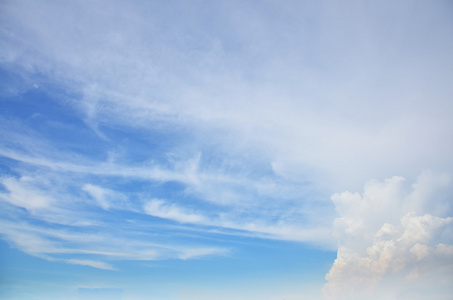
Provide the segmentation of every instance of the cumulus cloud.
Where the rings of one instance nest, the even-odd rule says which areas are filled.
[[[453,243],[453,218],[449,216],[448,204],[451,200],[442,196],[449,195],[449,176],[424,173],[413,186],[407,186],[403,177],[393,177],[383,182],[373,181],[366,184],[362,194],[346,192],[331,196],[339,215],[334,224],[335,236],[338,242],[337,258],[326,277],[328,282],[323,289],[327,299],[416,299],[420,298],[441,299],[452,290],[449,283],[453,280],[453,255],[451,251]]]

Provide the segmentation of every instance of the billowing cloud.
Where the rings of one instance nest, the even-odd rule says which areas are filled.
[[[453,235],[453,219],[450,215],[450,177],[426,173],[419,177],[416,183],[408,187],[403,177],[394,177],[383,182],[371,181],[366,185],[362,194],[346,192],[331,196],[339,215],[334,224],[335,233],[339,247],[336,260],[326,277],[328,282],[324,288],[325,295],[331,299],[423,299],[427,297],[431,299],[443,299],[452,292],[451,285],[453,270]]]

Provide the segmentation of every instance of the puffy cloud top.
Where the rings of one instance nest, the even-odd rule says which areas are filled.
[[[445,295],[451,294],[452,290],[449,283],[453,281],[453,239],[451,233],[453,229],[453,218],[448,217],[448,199],[441,197],[448,188],[449,176],[426,173],[418,178],[418,181],[409,188],[405,185],[404,177],[394,177],[383,182],[373,181],[365,185],[363,194],[346,192],[333,195],[332,199],[339,215],[334,224],[335,234],[339,244],[337,258],[326,277],[328,281],[324,288],[325,296],[330,299],[400,299],[424,299],[428,294],[430,299],[445,299]],[[420,213],[423,211],[431,211],[431,213]]]

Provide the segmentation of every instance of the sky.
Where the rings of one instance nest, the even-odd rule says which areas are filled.
[[[182,1],[106,1],[38,1],[6,0],[0,2],[0,299],[95,299],[218,300],[450,299],[453,295],[453,103],[453,5],[451,1],[251,1]]]

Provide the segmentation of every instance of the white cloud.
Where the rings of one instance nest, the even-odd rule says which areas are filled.
[[[197,225],[206,226],[210,228],[200,228],[201,231],[222,233],[232,235],[257,237],[267,239],[309,242],[321,247],[331,249],[332,244],[328,237],[331,232],[330,228],[321,226],[315,227],[311,227],[298,223],[287,222],[283,217],[278,223],[268,220],[269,216],[265,213],[258,214],[246,217],[240,212],[232,212],[228,213],[220,212],[216,213],[204,211],[194,211],[180,205],[161,199],[152,199],[145,203],[144,208],[145,213],[157,217],[175,221],[181,223],[193,224]],[[211,228],[218,228],[214,230]]]
[[[82,188],[82,190],[88,193],[96,202],[101,208],[105,210],[114,209],[127,209],[131,210],[132,208],[128,201],[126,197],[120,193],[103,187],[91,184],[85,184]]]
[[[150,236],[148,232],[143,231],[144,223],[128,229],[123,228],[121,236],[107,229],[91,233],[80,233],[78,227],[71,227],[52,229],[37,225],[23,222],[16,222],[4,220],[0,224],[0,233],[10,245],[30,255],[52,261],[84,265],[107,270],[115,270],[111,263],[120,260],[129,260],[148,261],[152,260],[177,259],[185,260],[214,255],[224,255],[230,252],[228,248],[207,246],[193,245],[186,243],[179,245],[177,241],[161,243],[155,233]],[[147,228],[151,226],[146,223]]]
[[[267,238],[313,242],[324,247],[331,244],[329,234],[331,211],[326,213],[326,209],[331,209],[330,204],[308,194],[311,188],[299,181],[286,180],[272,173],[265,175],[258,173],[254,174],[253,166],[244,166],[241,159],[232,162],[229,157],[222,163],[208,164],[201,154],[180,156],[173,154],[170,162],[153,162],[129,165],[107,157],[107,161],[95,161],[78,157],[72,157],[55,149],[53,157],[57,158],[70,157],[65,160],[50,159],[25,153],[7,151],[3,148],[2,155],[21,162],[24,166],[41,170],[41,178],[45,174],[66,180],[64,184],[66,189],[79,185],[81,176],[92,179],[98,177],[113,179],[120,178],[129,182],[143,181],[162,183],[175,181],[183,184],[184,191],[181,197],[196,197],[198,202],[207,202],[212,210],[208,216],[204,210],[195,211],[185,208],[182,200],[178,200],[173,203],[156,202],[145,209],[146,213],[179,222],[212,226],[249,232],[236,232],[241,235],[253,235]],[[121,193],[90,183],[81,187],[104,209],[118,208],[136,211],[140,209]],[[140,198],[150,198],[140,190],[135,193]],[[49,190],[41,190],[42,193],[49,194]],[[257,166],[260,162],[253,161]],[[27,173],[27,167],[22,172]],[[26,136],[20,140],[27,140]],[[42,217],[49,219],[49,215]],[[94,221],[90,218],[85,221]],[[61,220],[67,221],[68,217]]]
[[[79,265],[88,266],[99,269],[114,271],[115,269],[110,265],[106,263],[97,261],[88,260],[70,259],[69,259],[65,261],[67,262],[67,263]]]
[[[205,218],[201,215],[186,210],[182,208],[175,204],[171,204],[163,200],[159,199],[154,199],[147,202],[144,207],[145,212],[150,215],[158,217],[172,220],[183,223],[201,223],[205,221]]]
[[[45,72],[69,88],[82,93],[81,100],[72,102],[89,125],[101,135],[105,135],[97,124],[112,126],[119,124],[142,128],[189,128],[198,148],[217,143],[227,148],[230,153],[248,153],[265,158],[265,163],[274,165],[277,172],[298,180],[309,180],[321,185],[357,188],[364,178],[378,178],[398,173],[409,177],[425,168],[441,169],[453,165],[449,155],[453,150],[453,143],[444,139],[452,129],[451,114],[453,107],[448,99],[452,88],[444,78],[450,78],[452,70],[446,63],[453,43],[448,31],[451,21],[440,5],[414,4],[417,13],[431,11],[437,22],[433,22],[423,13],[421,19],[408,16],[403,6],[391,5],[391,9],[382,9],[382,4],[356,7],[352,4],[331,8],[316,4],[292,3],[292,11],[303,14],[271,27],[265,15],[250,9],[248,18],[237,18],[245,12],[227,4],[210,17],[226,20],[221,29],[216,26],[208,28],[199,22],[206,16],[204,10],[170,24],[157,17],[159,9],[137,9],[136,4],[120,5],[121,10],[102,1],[94,3],[73,3],[71,7],[46,1],[30,6],[28,2],[16,1],[5,6],[3,16],[11,34],[5,36],[5,61],[18,67]],[[265,8],[286,16],[289,12],[286,6],[269,3]],[[304,21],[314,13],[318,16],[309,29]],[[114,23],[107,17],[111,14],[119,17]],[[187,35],[202,44],[193,44]],[[381,25],[380,17],[388,21]],[[80,25],[74,29],[72,21]],[[359,17],[369,14],[374,18]],[[436,32],[435,37],[425,32]]]
[[[436,207],[444,207],[448,199],[444,199],[440,196],[449,191],[448,176],[425,173],[409,189],[404,183],[404,178],[394,177],[383,182],[373,181],[366,184],[362,195],[347,192],[333,195],[332,200],[335,204],[339,215],[334,224],[339,247],[337,257],[326,278],[328,282],[324,288],[325,295],[331,299],[413,299],[414,294],[419,293],[418,298],[443,299],[442,294],[451,292],[450,285],[445,282],[452,282],[453,254],[447,250],[453,246],[453,217],[448,217],[449,211],[444,211],[438,216],[422,212],[430,210],[441,213]]]
[[[280,178],[264,177],[254,178],[244,174],[224,173],[214,169],[199,168],[199,157],[188,161],[174,162],[174,166],[146,165],[129,166],[110,162],[77,164],[70,161],[64,162],[42,159],[16,153],[10,157],[33,167],[40,167],[40,179],[52,182],[50,189],[35,182],[32,188],[36,194],[41,194],[47,197],[60,199],[58,205],[51,205],[34,216],[47,222],[78,226],[105,225],[102,220],[105,216],[97,215],[94,219],[92,212],[83,207],[87,202],[83,197],[71,195],[65,191],[78,187],[81,177],[105,176],[123,178],[129,181],[140,180],[161,182],[178,181],[185,184],[186,188],[182,197],[196,195],[198,201],[205,201],[212,204],[209,212],[202,209],[189,209],[183,205],[183,200],[170,202],[159,199],[148,201],[142,208],[147,214],[186,224],[209,226],[200,231],[208,231],[215,227],[228,234],[285,240],[309,242],[324,247],[331,248],[330,231],[327,219],[316,218],[316,212],[294,207],[294,203],[300,203],[299,197],[304,192],[294,183],[281,182]],[[136,213],[143,210],[129,197],[148,198],[141,190],[127,196],[115,191],[93,184],[85,184],[82,188],[104,209],[124,209]],[[218,194],[221,198],[230,195],[228,201],[216,200]],[[317,205],[316,201],[307,199],[308,205]],[[25,168],[22,172],[33,174]],[[56,156],[64,155],[57,152]],[[265,198],[257,201],[261,197]]]
[[[35,188],[35,186],[40,184],[49,185],[44,182],[28,177],[15,178],[11,177],[4,177],[0,178],[0,182],[7,189],[8,193],[4,193],[0,194],[0,198],[12,204],[26,209],[33,212],[37,210],[48,208],[57,201],[48,195],[44,194],[38,189]]]
[[[109,209],[111,205],[109,200],[105,198],[112,192],[101,187],[90,184],[86,184],[81,188],[88,193],[97,201],[99,206],[106,210],[108,210]]]
[[[187,249],[183,251],[182,252],[182,253],[178,255],[178,258],[184,260],[196,258],[208,255],[219,255],[228,253],[227,249],[213,248],[195,248],[191,249]]]

